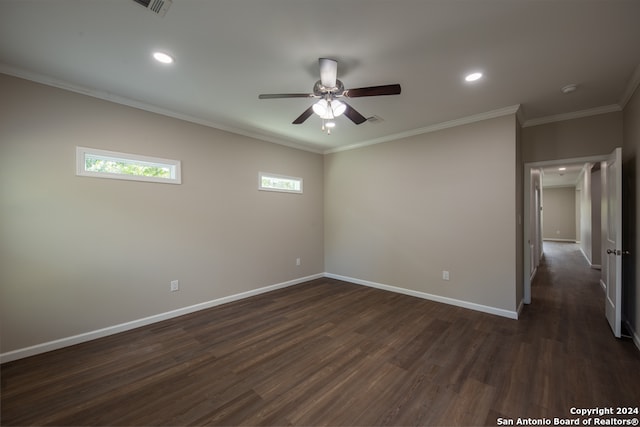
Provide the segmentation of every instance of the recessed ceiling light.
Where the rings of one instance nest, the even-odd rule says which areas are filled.
[[[174,62],[174,58],[166,53],[157,51],[153,53],[153,56],[155,60],[164,64],[170,64]]]
[[[465,81],[470,82],[476,81],[483,77],[482,73],[478,72],[475,72],[470,74],[465,77]]]
[[[564,171],[568,168],[564,167],[559,167],[558,170],[560,171]]]
[[[577,85],[575,84],[569,84],[569,85],[563,87],[561,90],[564,94],[568,94],[573,92],[577,89]]]

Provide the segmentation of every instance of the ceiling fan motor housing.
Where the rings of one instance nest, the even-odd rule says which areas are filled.
[[[313,91],[314,95],[319,97],[323,97],[328,94],[333,95],[341,95],[344,91],[344,85],[340,80],[336,79],[336,86],[332,88],[328,88],[322,85],[321,81],[319,80],[314,84]]]

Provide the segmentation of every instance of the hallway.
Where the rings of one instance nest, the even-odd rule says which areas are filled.
[[[580,310],[586,315],[593,316],[602,321],[606,323],[604,316],[604,292],[599,283],[601,271],[590,267],[580,250],[579,244],[549,241],[544,241],[543,246],[545,254],[532,285],[532,305],[539,303],[562,309],[568,308]],[[601,313],[602,320],[598,318]]]
[[[548,387],[548,391],[539,390],[535,394],[543,399],[543,406],[556,408],[556,414],[573,406],[593,407],[613,406],[640,402],[640,351],[630,339],[616,339],[607,323],[604,310],[604,291],[600,284],[600,270],[590,268],[577,244],[544,241],[544,256],[532,285],[532,303],[523,310],[521,321],[530,336],[537,337],[531,350],[538,352],[538,356],[550,361],[540,373],[542,377],[548,375],[547,380],[534,381],[533,387]],[[547,391],[552,401],[544,402]],[[553,372],[543,372],[550,368]]]

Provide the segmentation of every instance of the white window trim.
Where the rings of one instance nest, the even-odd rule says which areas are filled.
[[[118,152],[97,149],[77,146],[76,149],[76,175],[80,176],[100,178],[150,182],[174,184],[181,184],[181,162],[178,160],[167,159],[140,155]],[[161,166],[169,166],[172,171],[172,178],[153,177],[134,175],[88,171],[85,168],[87,154],[144,163]]]
[[[303,179],[299,177],[295,177],[278,174],[263,172],[259,172],[258,183],[258,189],[261,191],[282,192],[286,193],[303,194]],[[269,187],[263,187],[262,182],[263,177],[270,177],[284,179],[299,181],[300,185],[300,190],[293,190],[281,189]]]

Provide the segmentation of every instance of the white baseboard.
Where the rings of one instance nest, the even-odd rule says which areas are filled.
[[[632,328],[629,330],[633,333],[632,334],[633,341],[638,349],[639,351],[640,349],[640,336],[637,331],[636,331]]]
[[[590,268],[594,269],[601,270],[601,265],[597,264],[593,264],[591,259],[587,256],[582,247],[580,245],[579,249],[583,256],[587,261],[589,264]]]
[[[231,302],[279,289],[303,283],[307,281],[324,277],[324,273],[319,273],[314,275],[303,277],[280,283],[224,297],[163,313],[108,327],[48,342],[0,354],[0,364],[81,343],[123,332],[140,327],[177,317]]]
[[[579,249],[581,253],[588,263],[590,267],[592,264],[591,260],[584,251],[582,247],[583,246],[579,246]]]
[[[524,299],[525,298],[521,299],[519,304],[518,305],[516,312],[516,319],[519,318],[520,315],[524,306]]]
[[[329,273],[325,273],[325,277],[331,278],[344,281],[375,288],[398,293],[438,302],[478,311],[513,319],[518,319],[518,311],[512,311],[465,301],[422,292],[383,284],[355,278]]]
[[[635,332],[635,330],[629,321],[625,320],[624,322],[625,322],[627,328],[631,334],[631,337],[638,350],[640,350],[640,336],[636,330]]]
[[[516,311],[512,311],[451,298],[374,282],[325,272],[312,275],[224,297],[163,313],[84,333],[0,354],[0,364],[55,350],[69,346],[116,334],[122,332],[195,312],[242,299],[324,277],[335,279],[384,290],[478,311],[517,320],[523,308],[524,300],[520,301]],[[640,349],[640,335],[629,324],[629,329],[632,333],[635,345]],[[601,285],[604,290],[604,283],[600,281]]]
[[[529,281],[531,283],[532,283],[538,271],[538,266],[536,266],[533,270],[530,276]]]

